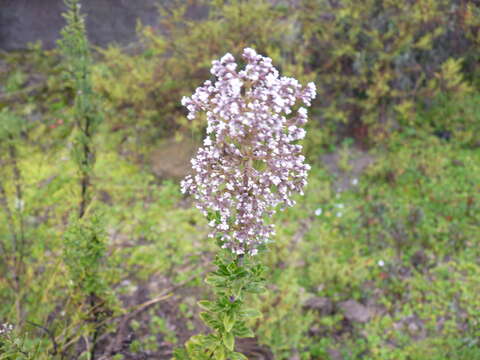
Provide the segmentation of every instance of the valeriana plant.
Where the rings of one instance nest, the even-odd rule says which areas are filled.
[[[303,194],[310,166],[304,163],[301,146],[297,142],[305,137],[305,131],[302,127],[307,121],[307,109],[301,105],[309,106],[316,93],[315,85],[311,82],[304,88],[297,80],[287,77],[280,77],[270,58],[258,55],[252,48],[246,48],[243,52],[245,68],[240,70],[233,56],[228,53],[219,60],[213,62],[211,73],[216,77],[216,81],[207,81],[190,97],[184,97],[181,102],[189,111],[188,118],[193,119],[200,113],[205,113],[208,122],[205,141],[192,161],[194,173],[182,182],[182,191],[193,195],[197,206],[208,218],[212,230],[209,236],[216,239],[221,249],[215,260],[216,270],[205,281],[214,287],[215,301],[202,301],[198,304],[207,311],[201,314],[202,319],[214,331],[207,335],[198,335],[191,338],[184,349],[176,352],[176,359],[246,359],[245,355],[234,351],[235,337],[252,337],[253,333],[247,325],[248,318],[261,316],[257,310],[244,308],[245,296],[249,293],[258,293],[264,289],[263,278],[264,267],[256,256],[274,236],[274,226],[266,221],[279,207],[283,209],[296,203],[290,197],[295,193]]]

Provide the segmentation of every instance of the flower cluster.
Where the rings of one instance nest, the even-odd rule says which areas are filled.
[[[217,82],[207,81],[189,98],[183,97],[182,103],[189,111],[188,118],[193,119],[200,113],[206,113],[208,124],[203,145],[192,160],[194,175],[187,176],[182,183],[182,191],[193,195],[200,210],[211,219],[209,225],[214,229],[209,236],[219,238],[225,247],[237,254],[256,254],[260,245],[266,243],[274,233],[273,225],[264,222],[265,216],[271,216],[279,205],[283,208],[295,204],[291,197],[294,192],[301,193],[307,182],[307,173],[310,168],[301,152],[303,147],[296,142],[305,137],[305,131],[302,127],[307,121],[307,109],[298,103],[309,106],[316,94],[315,85],[311,83],[304,87],[294,78],[280,77],[270,58],[258,55],[253,49],[247,48],[242,52],[246,67],[238,72],[234,57],[228,53],[219,60],[213,62],[211,73],[217,78]]]
[[[11,324],[5,323],[0,325],[0,335],[8,335],[12,330],[13,332],[13,325]]]

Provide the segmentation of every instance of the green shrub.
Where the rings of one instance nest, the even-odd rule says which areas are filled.
[[[156,30],[149,26],[138,25],[141,46],[132,53],[113,46],[101,51],[104,60],[97,67],[94,78],[96,88],[109,100],[111,108],[111,121],[116,128],[124,128],[129,132],[141,133],[152,139],[161,135],[173,134],[174,130],[204,126],[198,123],[188,124],[180,104],[181,97],[191,93],[197,85],[210,77],[209,71],[212,59],[218,58],[227,52],[239,55],[245,46],[254,47],[260,52],[272,58],[276,64],[280,64],[280,70],[287,75],[293,75],[303,82],[305,78],[301,66],[296,64],[294,16],[287,9],[273,5],[267,1],[225,1],[221,0],[213,1],[199,0],[193,2],[196,9],[208,9],[208,16],[198,20],[192,20],[187,14],[188,6],[182,1],[176,1],[160,7],[161,31]]]
[[[398,124],[395,120],[401,115],[401,120],[413,117],[417,102],[426,103],[443,91],[453,91],[461,96],[469,91],[469,86],[462,80],[461,65],[462,56],[470,62],[462,65],[472,73],[475,68],[478,51],[473,40],[466,37],[464,32],[475,29],[474,24],[465,22],[479,10],[473,1],[462,1],[462,6],[453,0],[425,0],[403,3],[387,0],[375,0],[361,1],[349,0],[338,2],[323,0],[303,0],[300,12],[303,38],[306,43],[306,55],[316,72],[319,91],[319,104],[324,125],[340,129],[365,143],[385,140]],[[461,11],[466,4],[469,10]]]
[[[433,101],[432,106],[420,112],[419,116],[415,117],[412,125],[411,130],[416,131],[427,131],[447,140],[463,145],[476,147],[480,146],[480,93],[474,92],[463,96],[457,96],[456,94],[444,93],[439,94]]]

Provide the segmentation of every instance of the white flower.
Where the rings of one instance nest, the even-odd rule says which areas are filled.
[[[353,178],[351,182],[353,186],[359,185],[358,184],[358,179],[357,178]]]
[[[385,264],[386,263],[382,260],[379,260],[378,262],[378,266],[383,267]]]
[[[212,144],[211,138],[208,135],[204,140],[204,146],[211,146]]]
[[[272,182],[275,186],[279,185],[281,181],[279,177],[277,176],[273,176],[271,180]]]
[[[218,79],[214,82],[206,82],[189,98],[182,98],[182,104],[187,107],[189,120],[195,118],[197,112],[206,113],[208,135],[204,141],[205,147],[199,149],[192,163],[194,174],[185,178],[181,185],[183,191],[193,195],[197,206],[204,214],[218,212],[221,222],[210,222],[213,231],[208,235],[214,238],[220,236],[224,246],[234,253],[256,255],[259,245],[269,242],[274,233],[272,225],[265,223],[264,219],[273,215],[278,207],[283,208],[295,205],[291,197],[295,193],[303,194],[303,189],[307,182],[307,175],[310,168],[301,154],[302,147],[294,142],[305,137],[305,131],[302,127],[307,121],[307,109],[300,107],[296,114],[292,114],[292,107],[303,104],[308,106],[315,95],[314,83],[303,88],[296,79],[279,76],[278,70],[273,67],[271,59],[258,55],[252,48],[246,48],[242,54],[246,65],[244,70],[237,71],[237,65],[232,55],[228,54],[212,63],[211,73]]]
[[[220,60],[221,63],[224,64],[230,62],[234,62],[235,59],[234,58],[231,53],[226,53]]]
[[[323,212],[321,208],[317,208],[319,209],[316,209],[314,213],[315,213],[316,216],[320,216],[322,213]]]
[[[0,335],[5,334],[7,334],[13,330],[13,325],[11,324],[5,323],[1,325],[0,326]]]

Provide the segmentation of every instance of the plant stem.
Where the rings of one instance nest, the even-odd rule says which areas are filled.
[[[23,206],[22,176],[18,164],[16,147],[13,144],[13,136],[10,136],[9,154],[13,170],[16,196],[16,211],[18,219],[19,229],[18,250],[19,254],[18,265],[19,277],[23,272],[26,241],[24,225]]]
[[[12,242],[14,253],[16,252],[17,246],[17,235],[14,222],[12,213],[8,205],[8,203],[6,191],[2,183],[0,181],[0,204],[5,212],[7,217],[7,221],[10,232],[12,236]],[[6,254],[6,250],[2,242],[0,242],[0,243],[2,247],[2,251]]]

